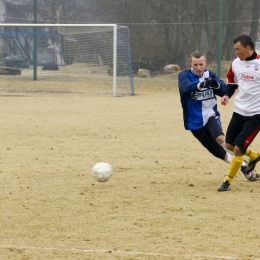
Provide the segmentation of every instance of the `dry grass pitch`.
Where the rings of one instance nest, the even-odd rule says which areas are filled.
[[[1,122],[0,133],[1,139],[0,174],[0,259],[22,260],[69,259],[77,260],[88,259],[94,260],[107,259],[133,260],[196,259],[202,260],[215,259],[260,259],[260,227],[258,226],[260,182],[248,182],[240,172],[234,181],[230,192],[218,193],[217,190],[227,172],[228,165],[209,154],[193,137],[190,132],[184,130],[176,78],[167,77],[148,79],[136,79],[136,96],[128,97],[97,96],[74,94],[33,94],[0,92]],[[114,174],[107,183],[96,182],[91,175],[91,166],[100,161],[106,161],[114,167]],[[225,131],[233,109],[231,101],[228,107],[219,106]],[[260,151],[259,135],[253,142],[252,148]],[[255,168],[260,172],[260,164]]]

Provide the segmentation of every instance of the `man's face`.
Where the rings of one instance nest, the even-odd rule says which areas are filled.
[[[201,56],[201,57],[197,59],[197,58],[192,57],[191,60],[191,66],[194,70],[198,76],[201,76],[203,73],[206,66],[206,61],[204,56]]]
[[[243,47],[240,42],[238,42],[234,44],[235,54],[241,59],[239,60],[244,60],[248,58],[253,54],[253,49],[252,51],[250,46]]]

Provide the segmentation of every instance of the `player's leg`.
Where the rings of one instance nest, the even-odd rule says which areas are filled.
[[[257,152],[249,148],[249,146],[253,141],[259,132],[260,128],[260,115],[255,115],[257,116],[248,117],[244,117],[244,125],[243,129],[239,135],[238,136],[235,142],[235,145],[239,147],[242,152],[250,158],[250,160],[247,171],[249,172],[254,170],[255,167],[258,161],[260,161],[260,156],[259,152]]]
[[[260,162],[260,156],[259,152],[255,157],[253,154],[253,152],[250,157],[252,158],[249,162],[247,169],[247,172],[253,171],[254,170],[256,165],[259,160]],[[249,151],[252,152],[252,150]]]
[[[217,158],[218,158],[225,161],[226,157],[227,159],[227,154],[223,147],[221,146],[215,141],[206,127],[202,127],[204,128],[197,130],[193,130],[191,131],[194,136],[211,154]]]
[[[226,151],[223,147],[216,142],[217,139],[221,139],[218,137],[222,137],[222,142],[224,138],[225,140],[224,134],[222,131],[222,129],[220,121],[218,118],[212,117],[208,122],[205,127],[202,128],[198,130],[193,130],[191,131],[195,138],[197,138],[200,143],[214,156],[226,162],[226,163],[230,163],[232,159],[232,155]],[[248,163],[245,159],[242,163],[240,170],[244,175],[247,180],[254,181],[258,180],[258,175],[257,175],[253,172],[247,173],[247,167]]]
[[[235,137],[236,136],[240,136],[242,131],[243,133],[245,128],[248,132],[249,127],[246,125],[243,126],[243,122],[239,120],[234,120],[233,128],[231,125],[228,131],[229,131],[233,134],[231,137],[231,134],[228,135],[230,139],[227,139],[227,141],[226,146],[227,150],[233,150],[234,152],[234,145],[237,144],[233,141]],[[255,181],[259,180],[259,175],[253,171],[255,169],[252,169],[248,170],[249,165],[247,161],[243,158],[241,167],[240,168],[241,171],[244,175],[247,180],[251,181]],[[241,151],[238,155],[235,151],[235,156],[241,156],[243,152]],[[244,137],[242,137],[241,142],[245,143],[245,141]],[[247,136],[247,133],[245,133],[244,136]],[[241,159],[243,157],[239,158]]]
[[[225,138],[222,127],[221,121],[219,116],[215,116],[217,117],[211,117],[205,127],[207,128],[209,132],[213,139],[214,140],[220,145],[222,146],[227,153],[224,161],[228,163],[230,163],[232,159],[233,153],[233,148],[231,145],[229,150],[225,146]],[[244,171],[247,174],[246,170],[248,169],[246,167],[248,164],[246,161],[242,163],[241,170],[244,175]],[[246,178],[248,177],[246,176],[245,176]]]
[[[221,145],[228,154],[232,156],[229,157],[233,156],[233,146],[230,146],[226,147],[225,138],[223,131],[223,130],[220,118],[221,117],[217,116],[210,118],[210,119],[207,124],[207,127],[213,138],[219,145]],[[230,164],[230,161],[229,162]]]
[[[220,145],[223,147],[226,152],[231,156],[229,156],[230,158],[233,154],[233,149],[228,150],[225,146],[225,137],[223,131],[223,130],[219,115],[215,117],[211,117],[207,123],[205,127],[207,128],[209,132],[213,139],[214,140]]]
[[[214,143],[217,143],[222,146],[227,153],[226,154],[224,161],[230,164],[232,159],[233,154],[234,153],[229,150],[233,151],[233,147],[232,145],[228,146],[231,148],[227,149],[225,147],[225,137],[222,128],[221,122],[219,117],[215,117],[211,117],[205,127],[208,131],[209,133],[216,142]],[[253,172],[249,172],[247,171],[248,163],[246,160],[243,160],[240,169],[241,171],[244,175],[247,180],[254,181],[258,180],[258,176]],[[214,155],[214,153],[218,153],[219,147],[215,147],[217,146],[210,143],[209,144],[208,150],[212,152]]]
[[[230,123],[227,130],[226,141],[227,144],[235,147],[234,152],[229,168],[228,173],[222,184],[218,190],[219,191],[226,191],[230,190],[230,186],[232,182],[233,178],[234,178],[241,167],[243,162],[244,162],[244,158],[243,154],[245,153],[245,148],[243,148],[243,144],[241,147],[241,141],[244,137],[244,135],[243,130],[245,133],[244,121],[244,117],[236,113],[233,113]],[[255,181],[258,176],[253,172],[252,172],[248,174],[251,174],[255,176],[251,176]]]
[[[218,191],[223,192],[221,191],[226,191],[230,190],[230,186],[240,167],[241,167],[244,160],[243,154],[239,155],[239,157],[237,153],[233,155],[228,171],[228,173],[224,180],[222,184],[218,189]],[[227,129],[226,138],[226,145],[229,146],[234,146],[234,143],[236,138],[242,130],[243,122],[238,114],[234,113],[233,114],[231,120]]]

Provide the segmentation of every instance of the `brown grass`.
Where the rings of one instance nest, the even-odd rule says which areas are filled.
[[[149,79],[136,79],[136,96],[116,98],[109,96],[91,96],[76,94],[25,94],[2,92],[0,98],[1,118],[0,203],[0,259],[71,259],[76,260],[89,259],[93,260],[106,259],[140,260],[153,259],[203,259],[259,259],[260,251],[259,247],[260,231],[258,224],[258,211],[259,182],[248,182],[239,172],[230,192],[218,193],[217,190],[227,172],[228,165],[210,155],[192,136],[190,132],[184,130],[176,78],[168,76]],[[106,183],[99,183],[91,177],[91,166],[100,161],[110,162],[114,169],[113,177]],[[220,107],[224,129],[227,127],[233,109],[232,101],[228,107]],[[253,149],[260,150],[259,137],[252,144]]]

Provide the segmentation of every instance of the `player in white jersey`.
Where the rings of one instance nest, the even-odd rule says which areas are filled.
[[[230,186],[233,179],[239,170],[244,159],[244,155],[247,155],[250,159],[248,166],[247,172],[254,170],[256,164],[260,159],[260,154],[257,152],[250,149],[249,146],[257,135],[260,129],[260,55],[257,54],[254,49],[254,43],[248,35],[239,35],[234,41],[234,47],[237,58],[232,63],[227,74],[227,91],[221,99],[221,104],[225,106],[238,87],[239,91],[234,100],[235,106],[233,114],[226,133],[226,148],[234,152],[229,168],[228,173],[218,191],[226,191],[230,190]]]

